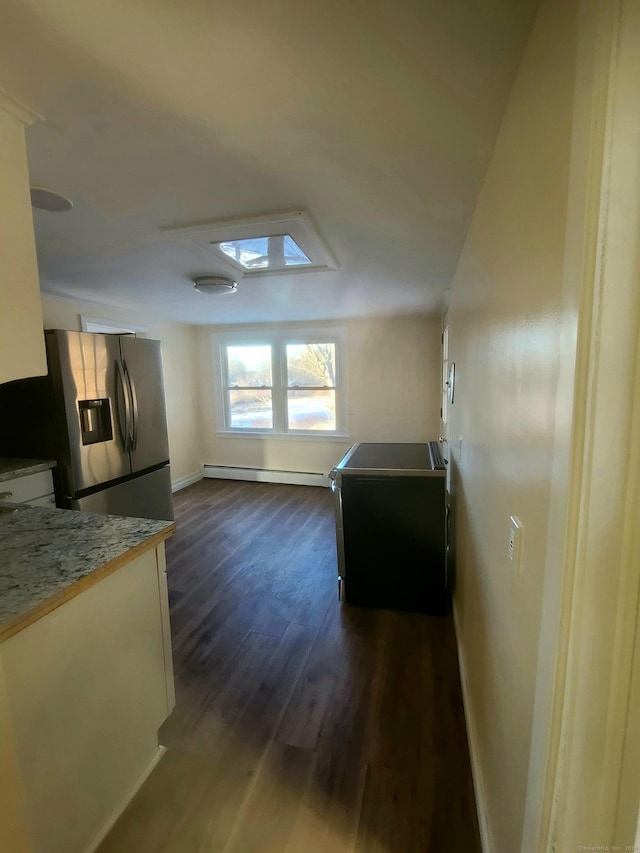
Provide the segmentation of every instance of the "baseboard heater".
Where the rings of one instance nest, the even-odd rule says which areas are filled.
[[[328,474],[313,472],[302,472],[272,469],[254,468],[204,464],[204,477],[211,478],[230,479],[261,482],[281,483],[299,485],[308,485],[328,487],[330,483]]]

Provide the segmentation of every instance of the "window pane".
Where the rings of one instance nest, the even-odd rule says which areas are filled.
[[[227,346],[228,384],[232,386],[248,386],[253,387],[272,386],[271,359],[271,346]]]
[[[229,390],[229,399],[230,427],[235,428],[258,429],[273,428],[272,393],[270,389],[257,389],[255,390]]]
[[[288,428],[292,430],[322,430],[335,431],[336,427],[335,408],[335,391],[323,391],[289,390],[287,394],[287,406]]]
[[[283,252],[286,266],[309,265],[311,261],[302,249],[295,242],[291,236],[285,234],[283,242]]]
[[[313,343],[315,344],[287,345],[287,361],[288,383],[289,387],[320,386],[335,386],[335,370],[336,356],[334,343]]]
[[[257,269],[283,269],[289,266],[308,265],[312,262],[290,235],[277,235],[266,237],[257,237],[217,243],[223,253],[248,270]]]

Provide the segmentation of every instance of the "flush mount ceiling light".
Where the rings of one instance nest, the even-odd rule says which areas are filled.
[[[67,212],[71,210],[73,206],[73,202],[69,199],[51,190],[41,187],[31,187],[30,191],[32,207],[43,210],[56,213]]]
[[[237,283],[231,279],[219,276],[200,276],[192,279],[194,287],[198,291],[206,294],[219,295],[237,292]]]
[[[230,266],[245,277],[336,269],[338,264],[314,227],[307,214],[301,210],[222,222],[214,222],[185,227],[162,229],[165,237],[186,238],[215,255],[218,260]]]

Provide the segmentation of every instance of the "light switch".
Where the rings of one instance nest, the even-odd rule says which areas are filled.
[[[462,465],[463,459],[463,438],[459,436],[459,464]]]
[[[511,516],[510,521],[508,545],[508,559],[512,562],[516,575],[520,575],[521,562],[522,544],[523,528],[521,523],[515,516]]]

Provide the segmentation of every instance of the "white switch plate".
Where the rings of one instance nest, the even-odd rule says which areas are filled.
[[[517,517],[511,515],[510,522],[508,544],[508,558],[513,563],[513,567],[516,575],[520,575],[522,548],[523,528],[522,524]]]

